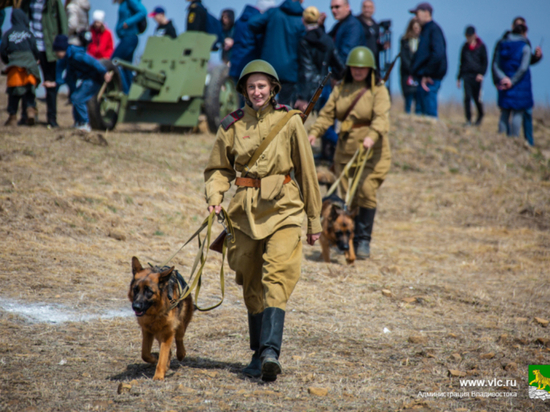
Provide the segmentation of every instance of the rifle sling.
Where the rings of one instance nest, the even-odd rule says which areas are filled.
[[[288,122],[293,115],[303,113],[299,110],[291,110],[286,113],[285,117],[280,120],[271,130],[266,138],[261,143],[254,153],[253,155],[244,169],[244,175],[248,174],[251,167],[255,164],[267,147],[273,140],[282,129]]]
[[[345,121],[348,117],[355,106],[361,98],[361,97],[369,90],[365,87],[358,95],[353,101],[352,103],[346,112],[344,116],[342,121]]]

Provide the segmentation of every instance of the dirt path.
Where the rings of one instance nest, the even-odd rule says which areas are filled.
[[[152,128],[127,126],[103,136],[108,146],[94,133],[85,140],[67,129],[53,132],[41,127],[0,131],[0,259],[2,263],[0,306],[0,409],[8,411],[156,410],[246,410],[265,411],[374,410],[545,411],[550,403],[528,398],[528,364],[550,364],[549,330],[533,318],[550,319],[550,165],[547,158],[550,136],[543,124],[536,127],[535,139],[541,150],[527,151],[517,142],[494,134],[496,114],[490,114],[482,130],[462,129],[457,111],[451,106],[442,110],[448,120],[438,124],[393,113],[392,136],[393,168],[380,193],[371,260],[348,267],[337,253],[329,265],[320,262],[320,246],[304,247],[303,276],[289,304],[282,359],[285,374],[273,385],[245,379],[239,372],[249,359],[246,312],[232,273],[228,276],[224,306],[210,313],[196,313],[186,336],[187,358],[181,363],[173,360],[165,382],[152,382],[154,368],[140,361],[140,330],[128,309],[127,290],[130,279],[130,258],[135,255],[145,262],[160,263],[192,233],[205,214],[202,171],[214,136],[158,134]],[[31,313],[65,313],[83,320],[56,324],[34,322],[7,310],[8,306],[38,304],[50,305],[31,308]],[[460,388],[459,377],[478,379],[511,379],[519,386]],[[209,263],[204,294],[206,301],[217,300],[217,258]],[[420,396],[420,392],[501,393],[500,397],[437,398]],[[179,270],[186,274],[197,249],[194,245],[174,259]],[[125,393],[116,393],[121,382],[130,386]],[[67,107],[62,121],[69,123]]]

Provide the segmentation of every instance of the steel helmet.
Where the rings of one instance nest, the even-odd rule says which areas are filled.
[[[248,75],[255,73],[261,73],[266,75],[272,78],[274,87],[273,89],[274,95],[278,94],[282,88],[278,77],[277,73],[271,64],[264,60],[258,59],[250,62],[243,68],[236,86],[236,90],[246,98],[248,98],[246,91],[245,82]]]
[[[375,60],[374,55],[370,49],[364,46],[359,46],[352,49],[348,55],[346,62],[346,66],[353,67],[365,67],[369,68],[376,69],[376,64]]]

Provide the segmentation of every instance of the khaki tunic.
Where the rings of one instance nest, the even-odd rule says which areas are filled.
[[[306,214],[308,235],[322,232],[320,223],[321,199],[311,147],[300,117],[295,114],[269,145],[246,177],[259,178],[264,182],[266,177],[278,175],[283,176],[293,171],[294,179],[279,188],[275,185],[273,201],[262,198],[262,189],[274,189],[264,186],[260,188],[239,187],[228,208],[228,213],[235,229],[235,242],[229,242],[228,257],[229,266],[236,271],[236,282],[243,287],[243,297],[249,313],[257,314],[269,307],[276,307],[285,310],[287,302],[300,276],[302,256],[301,227]],[[209,205],[220,205],[230,184],[245,167],[262,140],[266,138],[270,130],[287,114],[286,110],[275,110],[271,104],[259,113],[246,105],[244,109],[244,116],[226,130],[220,127],[205,173],[206,187],[206,199]]]
[[[350,113],[349,118],[355,124],[371,124],[360,127],[352,128],[347,136],[339,136],[334,160],[335,172],[339,175],[346,163],[350,161],[357,149],[361,147],[365,138],[370,137],[375,143],[372,150],[373,155],[367,162],[363,175],[363,180],[358,187],[353,204],[361,207],[370,208],[376,208],[376,191],[384,180],[391,166],[391,154],[388,136],[389,128],[389,111],[391,106],[389,94],[387,88],[382,84],[374,87],[373,93],[370,89],[362,96]],[[354,100],[365,86],[365,82],[355,82],[341,84],[334,89],[309,133],[320,138],[333,123],[335,119],[345,121],[344,116]],[[348,188],[348,182],[343,178],[340,187],[340,196],[344,199]],[[353,174],[355,170],[353,168],[349,171]]]
[[[238,229],[254,239],[263,239],[275,232],[278,228],[289,225],[301,226],[306,214],[308,234],[320,233],[322,229],[320,222],[321,199],[312,152],[301,118],[295,114],[288,122],[266,149],[246,177],[263,179],[268,176],[289,174],[294,170],[294,179],[282,186],[280,193],[272,200],[261,199],[261,189],[244,187],[239,187],[228,208],[228,212],[234,227]],[[270,131],[286,114],[286,110],[275,110],[271,104],[259,112],[245,105],[243,118],[235,122],[227,131],[220,127],[205,172],[206,188],[206,200],[209,206],[222,204],[224,193],[230,188],[230,184],[245,167],[262,140],[266,138]]]

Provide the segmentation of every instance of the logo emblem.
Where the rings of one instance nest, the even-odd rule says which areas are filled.
[[[529,365],[529,396],[531,399],[550,400],[550,365]]]

